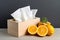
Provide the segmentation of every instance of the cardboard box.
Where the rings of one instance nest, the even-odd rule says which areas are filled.
[[[37,18],[29,20],[22,22],[17,22],[12,19],[8,19],[7,21],[8,33],[15,36],[19,37],[25,35],[27,29],[29,25],[36,25],[40,20],[40,18]]]

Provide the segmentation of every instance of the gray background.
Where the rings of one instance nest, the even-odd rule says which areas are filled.
[[[53,27],[60,27],[60,0],[0,0],[0,28],[7,28],[7,19],[13,18],[9,15],[19,8],[22,7],[29,5],[32,7],[30,8],[37,8],[38,10],[36,17],[37,16],[41,18],[43,17],[47,17],[50,22],[55,26]]]

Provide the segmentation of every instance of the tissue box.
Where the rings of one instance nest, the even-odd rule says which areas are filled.
[[[41,19],[37,17],[37,18],[29,20],[22,22],[17,22],[12,19],[8,19],[7,22],[8,32],[10,35],[14,35],[14,36],[18,37],[22,36],[26,34],[26,31],[29,25],[36,25],[40,20]]]

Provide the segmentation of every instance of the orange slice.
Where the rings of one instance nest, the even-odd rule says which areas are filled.
[[[37,30],[37,34],[40,36],[46,36],[48,32],[48,28],[44,25],[40,25]]]
[[[33,35],[36,34],[37,30],[37,26],[35,25],[30,25],[28,28],[28,33]]]

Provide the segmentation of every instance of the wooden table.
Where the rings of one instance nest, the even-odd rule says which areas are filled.
[[[6,29],[0,29],[0,40],[60,40],[60,28],[55,28],[55,34],[51,36],[42,37],[34,36],[27,35],[19,37],[19,38],[12,36],[8,34]]]

